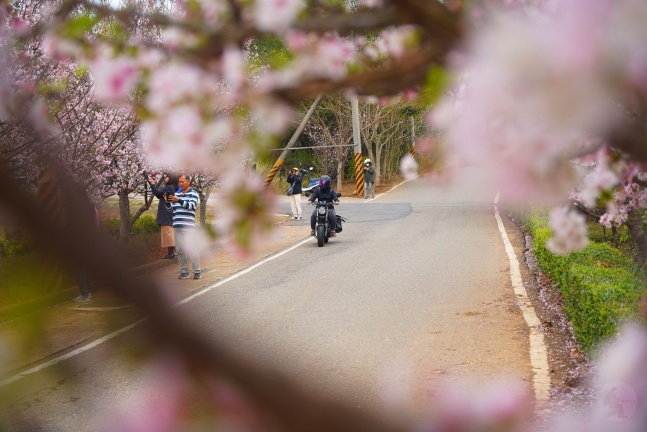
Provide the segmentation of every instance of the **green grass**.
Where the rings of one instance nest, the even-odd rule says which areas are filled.
[[[625,252],[615,248],[597,230],[596,224],[591,224],[591,241],[585,249],[565,256],[557,256],[548,251],[545,244],[552,235],[546,212],[536,212],[523,217],[523,221],[532,234],[535,254],[544,273],[548,275],[560,289],[564,298],[566,311],[571,321],[577,338],[583,348],[590,353],[594,351],[602,341],[616,334],[619,326],[624,321],[638,317],[640,301],[646,292],[645,283],[647,279],[644,272],[626,252],[631,250],[628,238],[623,239]]]
[[[21,256],[6,258],[0,258],[0,307],[21,303],[53,292],[55,288],[47,286],[41,276],[42,272],[42,264],[41,255],[35,251]],[[73,280],[70,275],[61,275],[61,282],[60,289],[68,288],[73,285]]]

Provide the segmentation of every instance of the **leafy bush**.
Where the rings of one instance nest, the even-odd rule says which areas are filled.
[[[6,258],[20,256],[30,252],[33,248],[32,243],[25,233],[25,231],[18,227],[12,226],[0,227],[0,257],[4,257]]]
[[[145,214],[137,219],[133,225],[131,233],[134,236],[138,235],[155,233],[160,232],[160,226],[156,223],[156,219],[153,215]]]
[[[132,236],[155,233],[159,232],[160,228],[156,222],[156,218],[152,215],[144,214],[138,218],[133,225],[131,232]],[[115,239],[119,239],[120,227],[120,219],[117,217],[113,217],[102,222],[103,229],[106,231],[109,236]]]
[[[622,253],[608,244],[591,242],[585,249],[565,256],[556,256],[546,249],[545,243],[552,235],[546,214],[537,213],[525,218],[524,222],[531,231],[535,254],[543,271],[552,278],[560,288],[564,298],[566,311],[572,323],[576,336],[584,349],[591,352],[605,339],[615,334],[619,325],[624,321],[638,316],[639,302],[645,291],[645,274],[633,261],[630,257]]]
[[[101,225],[110,237],[114,238],[115,240],[119,238],[120,226],[120,219],[117,217],[112,217],[101,222]]]
[[[1,242],[0,243],[0,256],[8,258],[22,255],[28,252],[32,249],[31,243],[27,240],[23,238],[16,239],[7,239]]]

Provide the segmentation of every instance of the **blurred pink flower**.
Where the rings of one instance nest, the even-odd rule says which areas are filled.
[[[139,381],[140,385],[132,387],[137,391],[120,399],[116,405],[106,405],[102,407],[104,420],[98,422],[99,430],[107,432],[170,432],[182,430],[182,405],[186,390],[185,386],[186,377],[178,360],[160,355],[151,362],[147,363],[145,368],[140,369],[140,375],[133,378]]]
[[[293,122],[295,115],[293,108],[278,100],[266,97],[257,99],[252,107],[252,120],[255,127],[261,134],[266,134],[275,135],[283,133],[288,126]]]
[[[489,164],[507,196],[520,199],[558,199],[565,196],[576,179],[569,160],[586,148],[584,137],[603,134],[617,122],[621,115],[616,103],[634,96],[626,93],[628,83],[636,80],[636,65],[643,65],[644,51],[635,47],[647,44],[647,33],[640,17],[647,17],[647,4],[638,0],[575,0],[558,4],[553,12],[542,15],[498,14],[471,37],[468,61],[461,65],[465,87],[457,97],[441,103],[433,119],[448,128],[447,141],[452,149],[469,161]]]
[[[136,67],[132,59],[123,57],[109,58],[100,56],[89,64],[90,70],[95,80],[95,94],[98,99],[103,101],[115,103],[126,103],[135,84],[139,80],[140,72]]]
[[[395,59],[399,58],[404,54],[407,44],[413,41],[415,29],[411,26],[402,26],[395,28],[389,28],[381,32],[381,33],[377,41],[377,47],[387,56]]]
[[[280,33],[286,30],[305,6],[303,0],[255,0],[253,11],[253,18],[259,30]]]
[[[505,431],[516,432],[524,430],[527,423],[532,413],[532,405],[529,391],[521,383],[500,381],[485,388],[464,393],[454,390],[454,386],[443,387],[442,398],[438,399],[439,408],[436,414],[436,418],[430,421],[437,424],[436,430],[451,431]]]
[[[400,172],[405,180],[409,180],[413,179],[417,177],[418,164],[413,156],[409,153],[408,153],[402,157],[400,164]]]
[[[594,208],[598,197],[602,191],[610,191],[620,182],[615,172],[609,169],[606,159],[599,159],[598,163],[590,173],[583,179],[583,183],[580,194],[580,199],[588,208]]]
[[[42,99],[37,98],[29,110],[28,115],[29,120],[34,128],[40,135],[45,137],[50,136],[58,135],[61,133],[61,129],[52,116],[48,106]]]
[[[213,78],[195,66],[184,63],[173,63],[160,66],[152,71],[149,86],[149,92],[146,98],[146,107],[156,113],[163,113],[174,105],[180,103],[196,103],[214,93],[217,86]]]
[[[235,89],[239,89],[247,81],[246,64],[242,52],[235,47],[231,46],[225,49],[222,59],[222,75],[225,81]]]
[[[594,409],[589,424],[589,430],[594,432],[611,430],[621,432],[642,432],[647,428],[647,331],[644,324],[635,322],[627,324],[621,329],[617,338],[606,345],[601,351],[597,364],[595,383],[599,397],[598,403]],[[615,393],[613,400],[609,400],[609,392]]]
[[[242,164],[230,164],[227,172],[223,174],[223,186],[216,192],[215,201],[220,212],[214,223],[214,227],[219,238],[224,240],[238,256],[243,257],[251,253],[254,247],[268,236],[274,227],[273,213],[275,209],[275,198],[274,194],[265,190],[263,180],[256,172],[249,172],[242,168]]]
[[[550,214],[550,226],[553,232],[552,238],[547,241],[547,247],[551,252],[561,255],[565,255],[583,248],[588,244],[587,229],[585,218],[581,215],[564,207],[560,207],[552,210]]]

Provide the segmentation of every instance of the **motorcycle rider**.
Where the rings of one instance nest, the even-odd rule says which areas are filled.
[[[331,202],[338,206],[339,202],[337,193],[331,188],[331,178],[327,175],[322,175],[319,180],[319,187],[310,197],[308,201],[308,205],[312,205],[315,200]],[[336,229],[336,214],[334,208],[330,208],[328,212],[329,226],[331,227],[332,237],[336,236],[335,227]],[[311,221],[311,236],[315,236],[315,229],[317,214],[316,216],[316,210],[312,212],[310,223]]]

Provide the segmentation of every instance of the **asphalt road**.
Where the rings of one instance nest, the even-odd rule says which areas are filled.
[[[395,407],[414,413],[423,412],[449,391],[470,392],[476,386],[505,378],[531,385],[527,330],[510,284],[509,265],[494,215],[493,200],[497,191],[484,184],[474,169],[468,169],[450,186],[423,179],[408,182],[373,201],[342,202],[336,211],[348,219],[343,232],[320,249],[313,240],[181,306],[179,312],[207,338],[225,344],[244,359],[287,373],[307,390],[380,414]],[[144,337],[136,329],[73,358],[56,374],[42,372],[22,379],[2,401],[5,426],[10,431],[20,421],[46,425],[48,430],[97,430],[97,422],[112,422],[115,406],[133,413],[148,409],[141,397],[143,391],[170,392],[171,386],[156,387],[154,369],[141,366],[132,355],[132,348],[125,342],[136,342]]]

